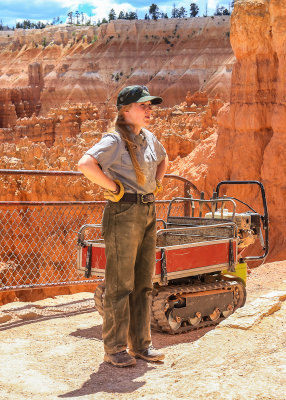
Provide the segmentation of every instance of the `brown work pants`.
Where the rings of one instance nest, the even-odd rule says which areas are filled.
[[[152,278],[155,262],[156,234],[156,216],[154,203],[143,204],[131,203],[113,203],[109,202],[105,208],[102,223],[102,228],[105,244],[106,263],[105,278],[106,288],[104,302],[103,332],[104,348],[106,353],[113,354],[124,350],[128,347],[136,351],[146,349],[151,343],[150,320],[150,308],[152,285]]]

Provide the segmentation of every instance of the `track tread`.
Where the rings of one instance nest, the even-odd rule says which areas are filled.
[[[152,308],[152,327],[157,330],[160,330],[167,333],[172,334],[179,334],[181,333],[199,329],[205,327],[217,325],[220,322],[226,318],[222,317],[215,321],[207,320],[208,321],[202,320],[201,323],[195,326],[188,325],[186,326],[181,326],[178,330],[174,331],[170,326],[166,317],[165,311],[164,311],[167,300],[171,295],[179,293],[194,293],[198,291],[205,291],[219,289],[231,289],[231,286],[236,285],[242,286],[239,282],[232,282],[220,281],[215,283],[187,285],[172,285],[164,287],[159,289],[157,296],[153,297]],[[234,311],[239,307],[241,307],[241,305],[245,299],[241,299],[243,300],[236,305],[235,304]],[[245,294],[245,289],[243,293]]]
[[[220,281],[218,282],[205,284],[201,283],[190,285],[191,284],[171,285],[152,290],[153,292],[152,309],[151,316],[151,327],[155,330],[168,333],[169,334],[178,334],[200,329],[205,327],[214,326],[220,323],[226,317],[220,317],[217,321],[206,320],[208,321],[202,320],[199,325],[193,326],[189,325],[185,326],[181,326],[177,331],[173,331],[169,324],[165,314],[164,308],[168,298],[173,294],[182,293],[194,293],[198,291],[205,291],[217,289],[231,289],[232,285],[239,286],[239,293],[243,296],[234,307],[234,311],[238,308],[244,305],[246,297],[245,287],[239,282],[234,280],[232,281]],[[103,301],[105,288],[105,284],[101,283],[97,287],[94,294],[95,307],[101,316],[103,316]]]

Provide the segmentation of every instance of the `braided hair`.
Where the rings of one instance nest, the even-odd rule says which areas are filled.
[[[130,137],[130,132],[128,128],[131,125],[126,123],[123,112],[128,111],[131,105],[126,105],[120,107],[115,123],[115,128],[117,132],[118,132],[125,143],[133,165],[133,167],[135,171],[137,181],[139,184],[143,184],[146,182],[146,178],[140,166],[136,156],[136,152],[135,151],[136,147],[134,143]]]

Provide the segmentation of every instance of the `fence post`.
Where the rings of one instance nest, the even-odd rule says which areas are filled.
[[[190,190],[191,187],[190,182],[186,181],[184,183],[184,196],[185,198],[189,198],[191,197]],[[186,201],[185,203],[184,201],[184,216],[189,217],[190,215],[190,201]]]

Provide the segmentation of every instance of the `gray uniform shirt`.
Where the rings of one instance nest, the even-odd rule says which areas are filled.
[[[146,178],[145,185],[138,184],[132,162],[124,141],[118,133],[108,133],[103,136],[101,140],[85,153],[95,158],[100,165],[104,173],[113,180],[119,179],[122,183],[126,192],[144,194],[153,192],[156,187],[155,178],[158,164],[162,162],[166,156],[166,152],[163,146],[151,132],[146,129],[142,129],[139,135],[131,133],[130,136],[134,143],[137,159]]]

